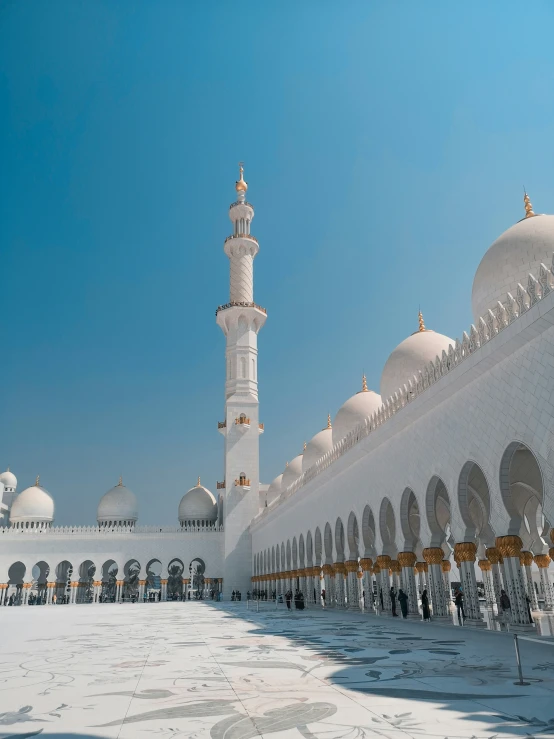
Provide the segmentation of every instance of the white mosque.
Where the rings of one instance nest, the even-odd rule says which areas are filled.
[[[17,479],[9,470],[0,476],[4,526],[0,531],[0,602],[52,602],[61,596],[72,603],[146,595],[154,589],[163,600],[189,590],[196,593],[260,590],[279,594],[299,587],[309,604],[391,612],[391,586],[408,594],[408,617],[420,618],[420,595],[426,589],[434,619],[451,619],[451,588],[458,583],[463,589],[467,622],[477,627],[485,626],[484,612],[503,614],[519,630],[533,629],[531,611],[554,611],[552,576],[554,499],[554,216],[535,214],[526,193],[525,215],[492,244],[477,267],[472,294],[474,324],[456,340],[427,329],[420,312],[418,329],[399,344],[384,364],[379,394],[363,384],[268,487],[259,481],[259,440],[264,428],[259,419],[257,359],[257,337],[267,314],[253,299],[253,262],[259,247],[250,230],[255,210],[246,200],[247,187],[241,166],[236,201],[229,207],[233,230],[223,246],[230,261],[230,301],[216,310],[216,320],[226,336],[225,419],[217,425],[225,444],[225,475],[216,497],[199,482],[181,498],[177,525],[139,527],[137,499],[121,480],[99,501],[96,526],[54,527],[54,499],[39,482],[17,494]]]

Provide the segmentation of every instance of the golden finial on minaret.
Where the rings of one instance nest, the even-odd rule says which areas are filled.
[[[201,487],[201,481],[200,476],[198,476],[197,483],[198,488],[200,485]]]
[[[303,447],[303,451],[305,451],[307,447],[307,444],[304,440]]]
[[[120,474],[118,484],[117,486],[123,486],[122,477]]]
[[[331,421],[331,417],[329,413],[328,415],[327,420],[327,429],[331,429],[332,427]]]
[[[37,475],[35,483],[35,486],[38,487],[40,486],[40,475]]]
[[[530,201],[530,199],[524,187],[524,200],[525,214],[525,218],[527,218],[535,216],[535,214],[533,210],[533,207]]]
[[[365,374],[365,372],[362,377],[362,392],[368,392],[367,380]]]
[[[286,465],[287,468],[289,466],[289,462],[287,460]]]
[[[240,179],[235,183],[235,188],[238,193],[246,193],[248,186],[243,177],[244,171],[243,163],[239,161],[239,167]]]
[[[421,310],[419,310],[418,315],[419,327],[418,331],[421,332],[427,331],[424,322],[423,316]]]

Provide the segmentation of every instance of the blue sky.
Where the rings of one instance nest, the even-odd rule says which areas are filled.
[[[522,187],[525,183],[537,212],[554,212],[554,60],[552,3],[480,2],[281,2],[67,2],[51,3],[0,2],[0,212],[1,356],[0,468],[9,464],[24,488],[38,475],[55,498],[57,523],[94,523],[98,498],[122,476],[139,497],[141,523],[176,523],[178,501],[199,475],[210,489],[222,476],[222,439],[215,428],[223,415],[224,337],[215,323],[214,308],[228,299],[228,261],[223,252],[239,159],[244,161],[260,250],[255,265],[255,300],[268,308],[268,320],[259,338],[260,415],[267,429],[261,441],[261,477],[268,483],[359,387],[364,369],[371,387],[378,389],[382,367],[392,349],[416,328],[419,304],[429,327],[456,338],[471,324],[470,299],[473,274],[486,248],[504,230],[523,216]]]

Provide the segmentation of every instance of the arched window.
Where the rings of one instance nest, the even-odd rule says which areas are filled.
[[[245,357],[241,357],[240,361],[241,371],[241,377],[246,379],[247,373],[246,359]]]

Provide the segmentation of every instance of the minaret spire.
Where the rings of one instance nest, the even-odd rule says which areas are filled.
[[[532,217],[536,215],[533,210],[533,207],[530,201],[530,199],[524,187],[524,200],[525,214],[525,218],[527,218]]]
[[[419,325],[418,332],[422,332],[426,331],[426,328],[424,322],[423,316],[421,310],[419,310],[418,315],[418,319]]]

